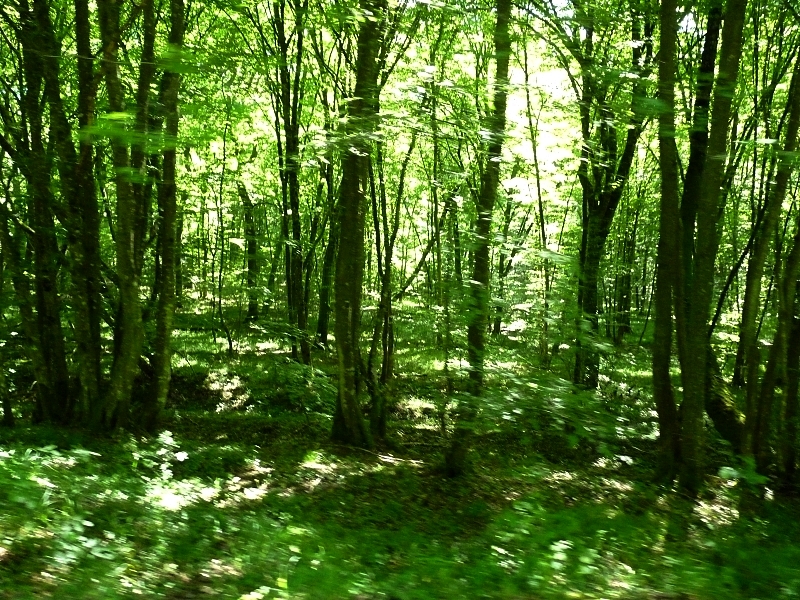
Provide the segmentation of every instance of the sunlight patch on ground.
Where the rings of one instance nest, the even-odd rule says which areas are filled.
[[[247,501],[252,501],[259,500],[271,490],[268,481],[262,481],[246,479],[237,476],[228,480],[224,488],[225,494],[215,504],[217,507],[224,508],[232,507]]]
[[[239,376],[230,374],[226,368],[210,370],[206,382],[207,387],[221,396],[222,400],[216,407],[216,413],[242,408],[249,400],[249,396]]]
[[[262,465],[261,460],[259,459],[253,459],[250,464],[245,474],[252,477],[259,475],[263,476],[268,475],[274,472],[274,468]]]
[[[712,500],[707,501],[703,500],[697,502],[694,508],[695,514],[707,525],[712,528],[729,525],[731,525],[739,519],[739,511],[733,504],[730,499],[723,495],[719,494]]]
[[[379,460],[387,463],[396,465],[403,464],[410,465],[416,467],[420,467],[424,465],[424,461],[409,459],[403,459],[395,457],[391,455],[378,455]]]
[[[195,478],[189,480],[152,481],[148,484],[145,496],[145,501],[160,508],[170,511],[178,511],[205,497],[204,491],[207,486]]]
[[[304,462],[300,465],[307,469],[312,469],[321,473],[326,474],[332,473],[334,471],[338,468],[337,464],[331,461],[325,463],[325,456],[323,452],[317,451],[307,452],[304,458]]]
[[[199,365],[204,364],[197,358],[190,358],[185,355],[180,355],[177,353],[173,353],[173,368],[188,367],[193,368]]]
[[[629,484],[618,480],[605,478],[601,478],[601,482],[608,488],[615,491],[620,492],[633,492],[633,487]]]
[[[280,346],[277,342],[273,341],[265,341],[261,342],[256,342],[255,347],[257,354],[265,354],[280,350]]]
[[[407,396],[398,403],[399,408],[411,414],[411,418],[418,419],[435,415],[437,408],[434,403],[421,397],[411,395],[413,396]]]
[[[616,469],[624,465],[628,466],[633,464],[634,460],[630,457],[625,455],[617,455],[612,458],[604,457],[598,458],[593,464],[594,467],[605,469]]]
[[[519,361],[487,361],[486,366],[487,370],[500,371],[508,371],[512,371],[518,369],[520,365]]]
[[[199,571],[200,576],[208,579],[229,576],[233,576],[237,577],[242,575],[241,570],[236,566],[225,562],[219,559],[211,559],[203,569]]]

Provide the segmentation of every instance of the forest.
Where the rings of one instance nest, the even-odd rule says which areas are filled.
[[[0,15],[0,600],[153,598],[422,599],[771,600],[800,597],[800,171],[800,5],[788,0],[2,0]]]

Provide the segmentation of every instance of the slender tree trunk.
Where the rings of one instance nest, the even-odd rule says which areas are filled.
[[[257,321],[259,317],[258,289],[259,279],[258,242],[255,226],[254,213],[254,207],[249,194],[243,183],[239,181],[238,192],[244,208],[246,251],[247,249],[247,288],[248,302],[247,321]]]
[[[5,205],[0,205],[0,246],[5,264],[10,272],[25,341],[26,353],[33,366],[33,371],[37,381],[37,403],[45,402],[46,398],[41,398],[46,388],[40,388],[38,382],[48,382],[49,375],[40,346],[39,326],[35,310],[35,296],[21,256],[20,241],[26,234],[20,231],[12,236],[9,226],[10,217]]]
[[[331,291],[338,244],[338,229],[340,221],[336,199],[336,191],[334,186],[333,149],[330,116],[330,109],[327,99],[327,91],[322,91],[321,96],[321,102],[325,111],[325,125],[328,148],[326,152],[326,162],[320,165],[320,177],[324,181],[327,199],[326,204],[329,217],[328,236],[325,248],[320,276],[319,305],[316,333],[317,343],[325,349],[328,345],[328,336],[331,307]]]
[[[659,118],[659,157],[661,176],[661,190],[655,300],[655,325],[652,357],[654,394],[659,424],[659,456],[657,479],[666,483],[672,482],[677,474],[679,459],[679,443],[680,423],[670,375],[670,366],[672,350],[672,317],[673,289],[676,284],[676,272],[680,249],[677,242],[679,229],[678,200],[678,161],[675,139],[675,105],[674,88],[676,72],[677,22],[677,0],[662,0],[660,11],[661,46],[659,56],[659,86],[658,95],[662,108]]]
[[[0,372],[0,404],[2,405],[3,415],[2,425],[8,427],[14,427],[15,423],[15,419],[13,413],[11,399],[5,378],[5,364]],[[0,365],[2,362],[4,358],[0,357]]]
[[[760,354],[755,346],[759,343],[756,336],[757,316],[761,309],[761,289],[764,270],[772,241],[786,195],[795,160],[786,157],[794,153],[797,147],[800,124],[800,59],[796,59],[787,104],[791,106],[783,149],[784,155],[780,158],[774,186],[769,189],[765,198],[764,215],[760,225],[755,224],[753,247],[748,265],[737,360],[742,355],[747,366],[747,372],[756,377],[760,363]],[[756,423],[760,416],[756,411],[758,402],[754,395],[758,392],[755,382],[746,386],[749,411],[747,415],[748,423],[744,449],[747,454],[757,446],[766,447],[752,438],[753,433],[757,435],[759,427]],[[771,405],[772,392],[767,390],[774,373],[768,365],[761,394],[761,400]],[[788,333],[781,330],[776,338],[781,344]],[[794,302],[794,298],[781,298],[780,303]],[[779,323],[779,328],[789,325],[784,316],[783,323]],[[734,373],[741,381],[741,373]],[[767,460],[767,456],[761,456],[762,461]],[[784,349],[776,348],[779,353]]]
[[[598,285],[599,270],[610,228],[629,177],[643,123],[641,99],[645,92],[641,81],[636,80],[631,91],[630,115],[621,150],[619,146],[618,120],[607,100],[608,84],[600,81],[592,65],[598,58],[595,54],[593,25],[588,24],[582,27],[586,38],[578,55],[581,66],[582,96],[580,106],[581,132],[583,141],[578,176],[582,189],[582,237],[579,258],[579,276],[577,302],[579,314],[578,319],[577,349],[573,380],[575,384],[590,388],[597,387],[600,355],[597,348],[598,316]],[[631,69],[635,72],[644,72],[652,60],[652,40],[654,24],[647,13],[631,10]],[[594,110],[601,120],[593,133]]]
[[[183,241],[184,219],[184,208],[187,203],[187,192],[181,192],[181,201],[178,210],[176,227],[175,270],[175,286],[176,308],[182,307],[184,285],[183,274],[184,263],[183,256]]]
[[[705,38],[697,78],[692,127],[689,134],[690,152],[681,200],[682,242],[682,256],[685,285],[691,285],[695,247],[695,226],[697,215],[699,194],[706,160],[708,141],[709,110],[714,81],[714,75],[722,18],[722,0],[711,0]]]
[[[600,270],[600,263],[604,254],[605,244],[609,234],[610,218],[606,224],[590,213],[585,225],[585,237],[580,285],[582,289],[580,297],[583,317],[580,321],[581,332],[579,332],[580,347],[572,380],[592,390],[597,387],[599,375],[599,353],[596,346],[599,329],[599,320],[598,281]]]
[[[794,316],[791,329],[787,362],[787,383],[785,393],[785,431],[781,441],[782,469],[782,476],[784,488],[791,490],[797,489],[798,432],[800,425],[800,403],[798,393],[800,386],[800,319]],[[794,307],[797,308],[797,300]]]
[[[492,215],[499,187],[502,149],[505,136],[508,77],[511,48],[509,28],[512,6],[510,0],[495,0],[496,19],[493,37],[495,57],[495,68],[493,113],[488,117],[487,129],[491,137],[486,148],[486,161],[482,175],[476,209],[477,215],[473,253],[474,261],[470,284],[470,294],[467,335],[467,354],[470,366],[469,378],[470,388],[459,409],[459,421],[445,458],[447,471],[452,476],[464,473],[471,435],[478,410],[478,399],[483,395],[484,383],[485,340],[489,317],[490,283],[490,262]]]
[[[392,209],[392,217],[391,221],[384,179],[381,145],[377,146],[376,159],[380,181],[379,206],[374,205],[374,229],[383,231],[382,242],[380,236],[376,236],[376,254],[382,257],[380,261],[380,300],[375,320],[367,367],[368,383],[371,387],[372,402],[370,408],[370,417],[371,433],[379,439],[386,439],[387,417],[386,387],[392,375],[393,356],[392,271],[395,244],[400,226],[400,216],[408,166],[416,146],[417,133],[413,132],[409,147],[402,162],[397,192]],[[381,351],[380,373],[376,372],[377,355],[379,347]]]
[[[681,455],[680,486],[691,498],[697,495],[703,481],[703,419],[706,389],[708,329],[714,280],[714,268],[718,245],[717,225],[719,214],[720,190],[725,173],[731,109],[740,63],[746,0],[730,0],[727,6],[721,40],[719,73],[713,99],[712,114],[706,159],[698,199],[694,258],[691,276],[687,276],[690,302],[686,325],[686,359],[682,365],[684,398],[681,409]]]
[[[534,120],[530,92],[529,78],[528,47],[527,41],[523,41],[523,69],[525,74],[526,112],[536,180],[539,235],[540,247],[542,252],[547,252],[548,250],[545,214],[541,183],[540,167],[538,153],[538,141],[540,117],[545,104],[545,97],[541,95],[541,103],[535,121]],[[550,360],[548,336],[549,324],[549,296],[551,284],[551,276],[550,261],[546,258],[542,259],[542,272],[544,279],[541,320],[540,357],[544,365],[548,365]]]
[[[100,219],[93,169],[93,142],[88,133],[82,133],[76,153],[73,134],[61,96],[60,64],[62,59],[60,45],[56,38],[47,3],[43,0],[35,0],[34,8],[37,24],[37,37],[46,50],[42,53],[45,93],[49,109],[51,138],[55,145],[61,193],[66,202],[66,212],[60,216],[67,230],[69,243],[69,259],[68,264],[72,286],[71,295],[79,387],[74,416],[78,419],[88,419],[90,412],[100,403],[101,369],[101,343],[100,324],[102,305],[100,294],[101,278],[100,239],[99,235]],[[77,62],[78,82],[77,95],[79,128],[85,132],[93,125],[96,90],[92,53],[90,47],[91,31],[88,3],[84,0],[75,0],[75,36],[78,53]]]
[[[136,240],[140,216],[132,183],[130,179],[131,162],[129,150],[120,138],[112,138],[112,152],[115,175],[117,206],[116,241],[115,245],[120,307],[117,325],[119,342],[112,369],[102,413],[95,415],[95,423],[110,427],[123,426],[127,424],[133,382],[138,372],[138,363],[143,342],[142,315],[139,293],[139,275]],[[120,113],[125,110],[123,88],[119,72],[120,6],[118,0],[100,0],[98,4],[100,27],[103,49],[103,68],[107,84],[109,108],[113,112]]]
[[[24,88],[21,92],[22,114],[27,126],[27,135],[18,152],[13,155],[27,182],[29,220],[31,224],[30,243],[33,253],[34,302],[36,339],[34,343],[40,357],[42,370],[38,379],[34,420],[65,424],[72,419],[73,404],[69,382],[66,351],[62,326],[61,301],[58,288],[59,252],[54,213],[57,207],[51,186],[50,161],[44,139],[44,107],[41,101],[43,90],[46,98],[52,84],[52,54],[57,51],[52,47],[51,30],[47,28],[47,7],[39,0],[31,9],[27,1],[20,2],[20,44],[22,48],[22,73]]]
[[[342,179],[339,192],[339,246],[336,265],[335,300],[335,331],[339,365],[339,392],[332,432],[334,439],[354,445],[371,445],[371,439],[362,415],[359,394],[360,365],[359,350],[362,282],[364,270],[364,237],[366,210],[367,169],[371,146],[369,135],[377,126],[376,122],[379,111],[378,56],[386,8],[385,0],[360,0],[360,11],[366,16],[359,25],[354,94],[348,105],[347,143],[351,148],[344,153],[342,161]]]
[[[634,221],[630,231],[623,234],[620,242],[619,257],[615,279],[614,290],[614,340],[616,344],[621,344],[625,335],[631,333],[632,280],[632,275],[634,268],[637,243],[637,236],[639,217],[639,211],[638,206],[634,213]]]
[[[158,201],[161,218],[159,237],[161,266],[158,301],[156,311],[156,333],[154,343],[154,390],[143,408],[143,424],[146,430],[155,433],[166,402],[171,382],[172,326],[176,301],[175,286],[176,276],[177,226],[176,145],[179,124],[178,101],[181,79],[177,71],[166,71],[163,76],[162,87],[162,105],[166,126],[167,146],[163,151],[162,176],[158,186]],[[178,50],[183,46],[184,26],[184,0],[170,0],[170,25],[169,42],[173,50]]]
[[[514,217],[513,206],[513,198],[507,196],[503,214],[502,229],[500,243],[501,246],[498,253],[497,263],[495,268],[497,285],[497,289],[495,294],[494,315],[493,323],[491,328],[492,336],[496,338],[501,332],[505,303],[506,279],[511,269],[511,258],[509,258],[507,248],[510,242],[509,238],[511,222]],[[511,175],[511,179],[517,177],[518,163],[516,163]]]
[[[316,335],[317,343],[323,347],[327,347],[331,308],[331,291],[337,252],[339,219],[335,217],[339,209],[334,209],[329,225],[329,234],[325,249],[320,279],[319,306]]]
[[[749,405],[754,409],[746,417],[754,424],[747,430],[753,434],[752,443],[752,450],[759,472],[767,474],[773,462],[772,440],[774,432],[775,392],[780,375],[786,370],[788,345],[794,322],[794,313],[797,282],[800,271],[800,218],[796,218],[796,231],[789,254],[782,262],[781,276],[776,289],[778,293],[778,319],[761,384],[760,393],[757,403]]]
[[[287,303],[289,322],[296,329],[292,344],[292,358],[310,364],[310,347],[306,330],[308,323],[308,310],[304,292],[304,258],[302,228],[300,210],[300,113],[304,97],[303,62],[307,0],[290,3],[280,0],[273,3],[270,27],[274,42],[262,41],[262,51],[267,56],[277,50],[279,60],[276,68],[277,84],[274,93],[274,101],[276,109],[276,129],[279,135],[278,146],[282,188],[287,294]],[[257,13],[249,12],[249,16],[260,33],[262,40],[266,39],[264,27]],[[293,15],[289,15],[287,9],[292,9]]]

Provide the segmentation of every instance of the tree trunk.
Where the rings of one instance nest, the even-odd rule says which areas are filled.
[[[780,280],[776,288],[778,295],[778,318],[763,377],[757,403],[750,407],[756,409],[747,415],[748,421],[753,421],[753,425],[747,430],[753,433],[752,444],[752,451],[759,473],[767,474],[773,462],[773,448],[775,389],[778,385],[779,379],[786,369],[788,345],[793,326],[797,280],[800,273],[800,218],[796,218],[796,231],[789,254],[783,261]]]
[[[3,411],[3,416],[2,425],[8,427],[14,427],[15,423],[15,419],[12,410],[11,397],[10,397],[5,377],[5,364],[0,372],[0,401]],[[0,357],[0,362],[1,364],[4,358]]]
[[[746,0],[731,0],[728,4],[724,20],[720,53],[719,73],[713,99],[712,115],[706,159],[697,204],[697,221],[693,267],[691,275],[684,270],[690,302],[686,324],[686,359],[682,365],[684,398],[681,409],[681,456],[680,485],[686,494],[693,498],[698,493],[703,479],[703,417],[706,391],[708,328],[714,281],[714,268],[718,245],[717,225],[719,216],[720,190],[725,173],[731,109],[740,63]]]
[[[338,243],[338,227],[339,219],[334,182],[334,170],[332,122],[331,112],[327,97],[327,90],[321,90],[320,97],[324,112],[327,147],[325,154],[325,160],[319,167],[321,180],[324,181],[326,193],[326,208],[328,216],[328,237],[325,248],[320,276],[319,305],[316,332],[316,341],[322,348],[327,348],[331,306],[330,297]]]
[[[328,347],[328,336],[331,308],[330,296],[337,252],[339,219],[337,218],[338,208],[333,210],[329,225],[329,235],[324,254],[322,268],[320,277],[319,308],[316,333],[317,343],[324,347]]]
[[[143,426],[150,433],[156,432],[167,398],[171,382],[172,326],[176,300],[175,289],[177,223],[176,154],[175,142],[177,138],[179,124],[178,101],[181,79],[180,73],[173,71],[165,71],[162,82],[162,105],[166,124],[165,131],[169,144],[163,151],[162,174],[158,189],[158,202],[161,219],[159,236],[161,265],[158,302],[156,310],[156,333],[154,343],[154,391],[147,399],[143,408]],[[174,51],[182,47],[184,31],[184,0],[170,0],[170,25],[169,42]]]
[[[785,154],[780,158],[774,186],[767,191],[761,224],[753,224],[759,230],[754,233],[753,247],[747,269],[745,294],[737,353],[737,365],[741,359],[747,367],[747,372],[757,373],[759,365],[748,365],[752,361],[758,361],[760,356],[753,347],[759,343],[756,335],[757,317],[762,307],[761,290],[764,270],[772,241],[786,195],[795,160],[785,158],[794,153],[797,147],[800,124],[800,59],[796,59],[787,104],[791,105],[783,150]],[[751,394],[747,399],[751,409],[748,419],[757,418],[752,410],[756,405],[756,400]],[[734,372],[734,383],[742,381],[741,369]],[[747,437],[745,451],[749,452],[755,441]],[[746,388],[753,395],[757,389],[754,383]],[[765,388],[762,392],[762,398],[767,399],[770,395],[764,396]],[[748,432],[756,432],[752,427],[748,427]]]
[[[255,228],[254,207],[244,183],[238,182],[238,193],[244,209],[246,250],[247,254],[247,288],[248,302],[247,321],[253,322],[258,320],[259,316],[258,290],[259,280],[258,241]]]
[[[372,147],[368,135],[376,129],[379,110],[378,55],[386,8],[385,0],[360,0],[360,9],[365,18],[360,22],[358,36],[354,95],[348,103],[348,122],[345,127],[348,149],[342,158],[342,179],[339,191],[339,246],[336,264],[335,299],[335,330],[339,367],[339,392],[332,434],[335,439],[344,443],[362,446],[371,446],[371,439],[363,418],[359,395],[360,363],[359,349],[362,283],[364,270],[364,236],[366,213],[367,166]]]
[[[47,386],[40,386],[37,382],[47,382],[49,377],[43,354],[41,351],[38,321],[35,312],[35,298],[22,259],[19,240],[26,235],[20,231],[12,236],[9,226],[10,215],[5,204],[0,204],[0,247],[2,251],[2,256],[8,269],[11,273],[11,277],[21,321],[21,326],[25,342],[26,353],[32,365],[34,375],[37,381],[36,391],[37,405],[50,401],[44,395],[47,390]]]
[[[121,138],[112,138],[111,144],[116,186],[117,208],[116,238],[115,243],[120,308],[117,325],[119,343],[112,368],[111,375],[102,412],[94,417],[95,424],[110,427],[123,426],[127,424],[133,382],[138,372],[138,364],[143,342],[141,307],[139,295],[139,274],[135,243],[140,217],[136,198],[130,178],[131,163],[129,150]],[[107,84],[109,108],[113,112],[120,113],[125,110],[122,82],[120,78],[118,56],[120,33],[119,25],[120,7],[117,0],[100,0],[98,4],[100,27],[103,49],[103,68]]]
[[[55,51],[51,44],[52,28],[46,28],[49,17],[46,6],[39,0],[31,10],[27,2],[20,4],[20,43],[22,47],[22,67],[24,82],[21,103],[28,130],[26,141],[20,147],[15,160],[26,180],[28,189],[28,212],[31,225],[30,244],[33,251],[33,263],[35,326],[35,343],[40,359],[41,371],[37,380],[36,406],[34,420],[65,424],[72,418],[73,405],[70,391],[66,351],[62,327],[61,301],[58,291],[59,251],[53,211],[57,208],[51,187],[50,161],[44,139],[44,113],[41,98],[42,90],[47,97],[52,83],[52,56]]]
[[[598,329],[598,284],[599,269],[610,228],[629,177],[643,123],[642,98],[646,93],[640,77],[632,85],[627,131],[622,139],[618,129],[622,117],[615,116],[613,107],[608,103],[609,81],[598,77],[595,62],[605,59],[596,55],[594,27],[590,20],[581,26],[585,40],[570,51],[580,64],[581,92],[580,113],[582,144],[578,176],[582,190],[582,238],[579,258],[577,350],[573,383],[591,389],[597,386],[599,367],[599,355],[596,337]],[[631,40],[631,71],[645,74],[652,61],[652,41],[655,25],[649,14],[632,7],[630,36]]]
[[[784,489],[795,490],[797,485],[798,431],[800,424],[800,405],[798,394],[800,387],[800,319],[794,317],[792,323],[787,360],[787,383],[785,393],[785,431],[781,441],[782,467],[782,476]],[[797,300],[794,307],[797,308]]]
[[[599,375],[599,353],[597,348],[599,327],[598,310],[598,281],[601,262],[610,228],[610,219],[605,223],[590,213],[585,226],[584,247],[580,281],[581,290],[580,301],[583,317],[580,321],[581,330],[578,336],[580,346],[576,359],[573,381],[591,390],[597,387]]]
[[[304,259],[300,205],[300,112],[304,95],[303,76],[305,71],[302,67],[304,49],[305,19],[307,8],[307,0],[289,4],[282,0],[273,3],[270,27],[279,57],[276,70],[278,80],[273,93],[276,110],[276,128],[278,132],[278,150],[282,189],[287,295],[287,303],[289,322],[296,330],[292,337],[292,358],[310,364],[310,347],[307,334],[308,309],[304,292]],[[249,13],[250,18],[264,38],[263,24],[256,13]],[[272,44],[262,41],[262,51],[266,56],[273,53]],[[287,14],[288,7],[294,11],[290,18]]]
[[[68,264],[72,286],[71,295],[79,387],[74,416],[79,419],[88,419],[90,413],[100,401],[101,372],[101,338],[100,325],[102,306],[101,294],[100,219],[93,169],[93,144],[89,133],[84,133],[80,136],[77,153],[74,145],[73,134],[61,96],[60,60],[61,50],[55,34],[47,3],[41,0],[36,0],[34,4],[39,42],[47,49],[42,54],[46,97],[49,108],[51,138],[55,145],[60,186],[67,210],[61,217],[67,230],[69,245],[69,259]],[[76,0],[75,5],[75,36],[78,53],[77,64],[78,86],[77,90],[78,126],[85,132],[93,126],[96,90],[92,53],[90,48],[91,32],[88,1]]]
[[[679,435],[680,427],[678,412],[671,381],[670,368],[672,349],[672,317],[673,289],[677,284],[675,275],[680,251],[677,241],[679,228],[678,213],[678,159],[675,141],[675,107],[674,86],[676,73],[677,21],[677,0],[663,0],[660,9],[661,48],[659,56],[659,81],[658,98],[663,108],[659,116],[659,159],[661,175],[661,189],[655,299],[655,325],[652,357],[654,398],[658,415],[659,431],[659,455],[656,478],[663,483],[671,483],[676,476],[680,457]]]
[[[505,134],[508,78],[511,44],[509,33],[509,24],[512,7],[510,0],[496,0],[496,21],[494,31],[495,68],[493,113],[488,118],[487,129],[491,136],[486,148],[486,160],[480,183],[480,192],[477,198],[473,269],[471,277],[467,335],[467,354],[470,367],[469,375],[470,387],[459,407],[458,424],[445,458],[447,472],[452,476],[460,475],[465,471],[467,454],[478,408],[478,399],[483,395],[484,377],[485,341],[489,317],[490,283],[490,262],[492,215],[499,187],[502,151]]]
[[[711,0],[705,38],[697,78],[692,127],[689,134],[690,152],[681,200],[682,244],[682,267],[686,284],[691,286],[695,245],[695,224],[697,216],[698,200],[707,153],[709,113],[722,17],[722,0]]]
[[[184,285],[183,272],[183,267],[184,263],[183,256],[183,241],[184,219],[184,208],[187,203],[187,193],[182,191],[181,198],[181,202],[178,211],[176,227],[175,272],[175,286],[176,308],[182,307]]]

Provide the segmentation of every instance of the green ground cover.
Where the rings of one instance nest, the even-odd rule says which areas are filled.
[[[156,439],[124,434],[102,440],[82,432],[24,426],[0,432],[0,599],[229,598],[389,598],[406,600],[434,598],[789,599],[800,595],[800,522],[796,504],[776,494],[756,511],[741,515],[740,490],[747,483],[719,442],[709,459],[715,475],[688,519],[673,492],[651,485],[654,420],[644,384],[629,367],[625,386],[605,379],[603,395],[575,393],[565,381],[513,361],[514,350],[498,350],[471,472],[458,480],[445,478],[440,467],[445,440],[440,429],[440,414],[450,408],[435,364],[409,352],[393,392],[397,400],[390,444],[368,451],[333,445],[328,436],[334,388],[324,370],[306,371],[265,347],[254,346],[234,359],[217,360],[209,355],[178,356],[170,422]]]

